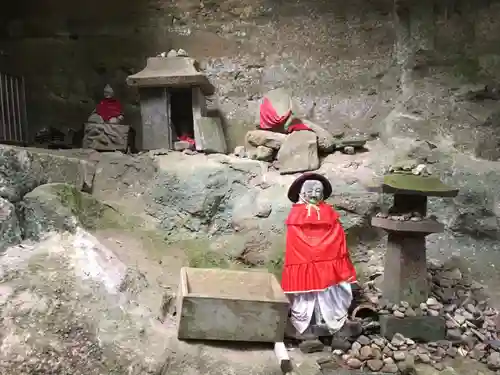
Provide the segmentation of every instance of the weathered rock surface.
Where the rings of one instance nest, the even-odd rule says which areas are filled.
[[[0,146],[0,196],[12,202],[18,202],[27,193],[32,190],[37,186],[47,183],[57,182],[68,183],[74,185],[79,189],[91,190],[95,169],[94,163],[74,157],[67,157],[49,150],[42,150],[16,147]]]
[[[46,184],[38,187],[24,196],[23,200],[19,203],[20,220],[21,220],[24,238],[37,239],[46,232],[59,230],[66,231],[75,231],[79,225],[89,228],[95,228],[95,225],[102,216],[106,207],[89,194],[81,192],[72,185],[62,184]]]
[[[287,135],[280,133],[271,131],[263,130],[253,130],[248,132],[247,132],[245,140],[247,144],[249,144],[255,147],[262,146],[268,147],[277,150],[279,149],[287,137]]]
[[[320,166],[318,154],[318,150],[317,135],[311,131],[295,131],[287,136],[278,152],[276,165],[281,174],[291,174],[317,170]]]
[[[486,120],[486,121],[478,126],[478,132],[474,151],[476,156],[483,159],[494,161],[498,161],[500,158],[500,112],[497,111],[491,114]]]
[[[254,147],[250,146],[246,146],[246,156],[250,159],[271,162],[273,159],[275,154],[275,150],[269,147],[263,146]]]
[[[84,128],[83,147],[84,148],[92,149],[100,151],[126,151],[129,147],[129,143],[130,127],[126,125],[102,123],[86,123]]]
[[[21,227],[20,229],[18,218],[16,214],[15,206],[7,200],[0,198],[0,253],[8,246],[20,242],[21,238]]]
[[[50,234],[38,244],[26,244],[9,248],[0,258],[0,325],[2,332],[0,339],[0,374],[63,374],[86,375],[90,374],[179,375],[188,373],[221,374],[236,371],[248,374],[281,374],[272,350],[232,350],[226,347],[215,347],[179,342],[176,338],[175,324],[171,316],[162,324],[156,318],[163,289],[151,279],[146,288],[143,283],[130,284],[130,280],[141,279],[130,275],[133,271],[112,252],[91,235],[80,229],[74,233]],[[141,298],[143,292],[154,298]]]
[[[335,150],[336,145],[336,141],[332,133],[325,129],[319,125],[309,120],[302,119],[303,123],[309,127],[317,136],[318,150],[323,153],[329,153]]]

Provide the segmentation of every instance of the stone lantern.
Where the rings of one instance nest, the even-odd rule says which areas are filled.
[[[146,67],[141,71],[128,77],[126,81],[129,86],[139,87],[142,124],[137,133],[140,150],[150,150],[163,148],[180,150],[184,148],[195,147],[197,151],[203,152],[226,153],[227,149],[220,118],[207,116],[206,96],[214,94],[214,87],[200,70],[196,61],[188,57],[169,54],[165,56],[151,57],[147,59]],[[195,146],[185,141],[186,137],[194,141]]]
[[[447,186],[441,182],[439,178],[431,175],[425,165],[409,162],[400,166],[392,167],[390,173],[385,175],[381,185],[369,190],[394,195],[393,205],[387,213],[378,213],[371,221],[372,226],[384,229],[387,233],[387,244],[382,291],[383,302],[388,306],[399,305],[402,301],[414,308],[418,308],[420,304],[428,300],[430,288],[428,281],[426,249],[426,236],[433,233],[438,233],[444,231],[444,225],[438,222],[435,216],[427,214],[427,197],[434,197],[451,198],[457,196],[458,190]],[[400,333],[409,338],[427,341],[435,341],[445,338],[445,322],[443,316],[420,316],[397,317],[393,315],[380,315],[381,334],[390,339],[396,333]]]
[[[425,173],[417,174],[418,170],[409,173],[402,170],[393,169],[392,173],[385,175],[382,184],[379,188],[380,192],[394,195],[394,202],[388,213],[380,213],[372,218],[372,226],[384,229],[388,233],[385,260],[383,291],[383,297],[386,302],[397,304],[404,300],[414,307],[426,301],[429,293],[427,278],[426,236],[433,233],[438,233],[444,231],[444,225],[438,222],[434,216],[427,216],[427,197],[455,197],[459,191],[444,185],[438,178]],[[424,172],[425,165],[421,165],[422,172]]]

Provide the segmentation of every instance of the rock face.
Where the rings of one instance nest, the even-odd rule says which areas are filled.
[[[277,167],[281,174],[290,174],[315,170],[319,168],[319,163],[317,137],[315,133],[310,131],[296,131],[288,135],[277,155]]]
[[[156,319],[163,289],[150,278],[147,283],[140,282],[143,278],[91,235],[78,228],[75,233],[49,234],[38,244],[26,244],[9,248],[0,258],[0,325],[2,332],[0,339],[0,374],[64,374],[85,375],[91,374],[178,375],[189,373],[218,374],[235,371],[252,375],[280,373],[272,350],[243,352],[234,352],[225,348],[212,348],[197,344],[182,343],[177,340],[175,324],[170,315],[163,324]]]
[[[89,228],[95,228],[95,226],[105,210],[104,206],[89,194],[81,192],[72,185],[62,184],[46,184],[38,187],[29,193],[25,195],[19,206],[20,218],[23,225],[23,234],[24,238],[37,239],[47,232],[56,230],[60,230],[74,232],[79,224]]]
[[[73,157],[66,157],[48,150],[25,149],[21,148],[2,146],[0,149],[0,196],[12,202],[18,202],[28,192],[32,190],[39,185],[52,182],[60,182],[73,184],[79,189],[91,190],[95,169],[93,163]]]
[[[21,231],[18,220],[15,210],[15,206],[7,200],[0,198],[0,254],[8,246],[17,243],[21,241]]]
[[[476,156],[483,159],[494,161],[500,160],[500,132],[499,128],[500,124],[500,112],[494,112],[477,128],[478,132],[474,151]]]

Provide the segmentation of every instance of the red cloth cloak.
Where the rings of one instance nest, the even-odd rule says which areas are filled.
[[[317,205],[318,211],[312,206],[309,211],[306,204],[294,204],[286,221],[287,229],[285,259],[282,277],[282,288],[285,293],[291,293],[321,291],[331,286],[344,282],[356,282],[356,273],[348,253],[345,233],[339,220],[339,214],[328,204],[322,202]]]
[[[292,110],[290,110],[283,114],[278,114],[276,110],[273,105],[272,101],[265,97],[260,107],[260,128],[266,130],[275,129],[280,127],[284,127],[284,130],[289,133],[294,131],[305,130],[311,130],[308,126],[304,124],[301,120],[293,116]]]
[[[96,113],[101,116],[103,120],[107,122],[112,118],[115,118],[123,114],[121,103],[117,99],[111,98],[105,98],[96,106]]]

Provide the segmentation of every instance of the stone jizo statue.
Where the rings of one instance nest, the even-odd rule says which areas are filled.
[[[104,97],[98,104],[88,119],[88,123],[98,123],[121,124],[124,118],[122,106],[120,102],[114,97],[114,90],[108,83],[104,89]]]
[[[290,324],[287,334],[294,337],[311,333],[313,324],[327,329],[333,334],[342,329],[348,318],[348,310],[352,301],[351,283],[356,283],[356,273],[348,252],[345,233],[339,220],[339,215],[332,206],[323,201],[332,194],[331,183],[324,177],[315,173],[305,173],[294,181],[288,190],[288,198],[294,203],[286,221],[287,228],[285,258],[282,280],[282,288],[290,300]]]

